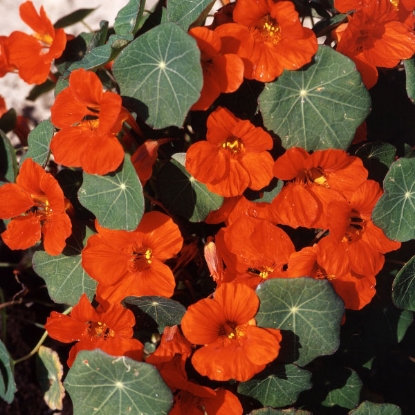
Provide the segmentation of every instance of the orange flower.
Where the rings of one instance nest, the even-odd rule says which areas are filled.
[[[103,309],[100,305],[96,310],[92,307],[86,295],[83,293],[78,304],[74,306],[69,316],[53,311],[45,324],[45,328],[48,332],[49,336],[61,342],[68,343],[78,341],[71,349],[67,363],[70,368],[75,359],[78,352],[82,350],[93,350],[98,348],[111,355],[116,356],[126,356],[136,360],[142,360],[143,346],[139,340],[133,338],[133,327],[135,324],[135,317],[131,310],[126,309],[120,304],[112,304],[109,308]]]
[[[247,120],[241,120],[236,117],[227,109],[219,107],[207,118],[207,141],[200,141],[191,145],[187,152],[186,159],[186,169],[199,181],[205,184],[210,191],[227,197],[241,195],[248,187],[254,190],[259,190],[267,185],[271,181],[273,160],[271,155],[266,150],[272,149],[273,143],[271,136],[260,127],[256,127]]]
[[[221,93],[227,93],[236,91],[243,82],[244,65],[241,59],[234,54],[221,54],[221,39],[215,32],[205,27],[194,27],[188,33],[196,40],[201,53],[201,62],[203,73],[203,85],[200,98],[191,108],[193,110],[207,110]]]
[[[380,228],[376,227],[370,219],[372,211],[382,192],[378,183],[369,179],[358,187],[349,202],[333,202],[329,205],[330,213],[329,229],[331,233],[319,241],[318,262],[329,274],[340,275],[352,272],[361,275],[375,275],[382,269],[384,262],[384,254],[390,251],[399,249],[400,243],[388,239]]]
[[[132,232],[120,230],[110,230],[102,227],[96,223],[98,233],[89,238],[86,246],[82,252],[82,266],[91,277],[99,282],[97,290],[97,294],[104,300],[111,302],[119,302],[127,296],[157,295],[168,297],[172,296],[175,286],[175,280],[171,269],[162,262],[172,257],[179,252],[182,246],[183,240],[178,227],[168,215],[154,211],[145,214],[136,230]]]
[[[216,29],[222,38],[225,51],[235,53],[242,58],[245,64],[245,78],[254,79],[264,82],[271,82],[285,70],[296,70],[309,63],[316,52],[318,47],[316,37],[311,29],[303,27],[293,3],[289,1],[257,0],[238,0],[233,13],[233,18],[236,24],[231,23],[220,26]]]
[[[376,67],[392,68],[398,65],[401,60],[411,58],[415,51],[415,35],[410,27],[399,21],[397,13],[390,0],[373,0],[368,2],[351,16],[347,24],[339,26],[335,32],[338,42],[336,50],[352,59],[361,74],[365,86],[369,89],[376,84],[378,75]]]
[[[103,92],[101,81],[96,74],[81,68],[72,72],[69,77],[69,85],[66,89],[59,93],[51,109],[51,122],[60,129],[52,139],[50,147],[57,163],[71,167],[82,167],[86,173],[104,175],[117,169],[124,160],[124,149],[115,135],[121,130],[122,124],[126,117],[121,98],[118,94],[109,91]]]
[[[0,187],[0,219],[12,218],[6,230],[1,236],[6,245],[12,249],[26,249],[34,245],[43,237],[44,250],[51,255],[59,255],[65,247],[65,240],[70,236],[72,227],[69,217],[65,211],[69,206],[69,202],[65,198],[63,192],[55,178],[30,158],[23,162],[15,184],[7,183]]]
[[[289,181],[271,203],[272,218],[276,223],[285,224],[295,228],[299,226],[310,228],[327,228],[327,205],[334,200],[341,201],[350,196],[357,187],[366,180],[368,174],[361,160],[354,156],[348,156],[345,151],[332,149],[317,151],[310,155],[305,149],[295,147],[287,150],[285,154],[276,160],[273,171],[275,176],[280,180]]]
[[[40,84],[46,81],[49,73],[52,61],[62,55],[66,45],[66,35],[63,29],[55,29],[46,14],[42,5],[40,9],[40,14],[37,13],[31,1],[27,1],[20,6],[19,10],[21,19],[35,32],[32,36],[19,31],[12,32],[9,37],[7,44],[7,51],[10,64],[17,68],[19,72],[19,76],[26,82],[30,84]]]
[[[184,334],[192,344],[204,345],[193,353],[192,360],[193,365],[197,371],[213,380],[225,381],[231,379],[245,381],[264,369],[266,365],[275,359],[278,355],[282,337],[279,330],[273,329],[265,329],[257,327],[254,318],[259,306],[259,300],[254,291],[250,288],[242,284],[224,283],[217,288],[213,299],[204,299],[189,307],[182,320],[181,326]]]
[[[369,303],[375,294],[376,279],[374,275],[360,275],[353,272],[347,272],[343,274],[329,274],[317,261],[319,249],[318,244],[311,247],[307,247],[298,252],[293,253],[289,260],[286,276],[294,278],[298,277],[307,276],[317,279],[326,279],[330,281],[335,291],[342,299],[347,309],[359,310]]]

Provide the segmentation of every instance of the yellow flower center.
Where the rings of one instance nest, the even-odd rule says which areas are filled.
[[[230,137],[222,144],[222,148],[227,150],[231,152],[232,154],[236,154],[242,151],[245,148],[241,140],[235,137]]]
[[[264,42],[268,42],[275,45],[280,41],[282,37],[281,30],[280,26],[276,20],[269,15],[268,15],[261,19],[259,23],[254,27],[249,28],[253,35],[255,39]]]
[[[114,337],[116,335],[115,334],[114,330],[110,329],[105,323],[99,322],[90,322],[88,331],[93,337],[106,339],[110,337]]]
[[[140,271],[148,267],[152,262],[152,250],[149,248],[142,248],[135,251],[134,249],[131,255],[130,264],[129,268],[131,272],[135,272]]]
[[[36,33],[32,36],[44,44],[45,47],[48,46],[52,45],[53,41],[53,37],[49,34],[40,34]]]

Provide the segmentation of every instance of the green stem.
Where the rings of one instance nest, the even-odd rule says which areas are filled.
[[[31,352],[24,356],[20,358],[13,361],[14,366],[18,363],[19,363],[28,359],[38,352],[39,349],[47,337],[48,335],[48,331],[47,333],[46,329],[39,341]],[[71,312],[73,307],[69,307],[69,308],[65,310],[62,314],[68,315]]]

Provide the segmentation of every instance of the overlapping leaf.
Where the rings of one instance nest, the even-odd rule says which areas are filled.
[[[361,403],[357,408],[349,412],[349,415],[401,415],[401,409],[397,406],[392,404],[384,403],[375,403],[367,401]]]
[[[401,158],[392,164],[389,171],[384,180],[384,193],[377,203],[373,211],[372,216],[373,222],[382,229],[388,238],[403,242],[415,238],[415,159]]]
[[[348,58],[328,47],[320,46],[313,62],[306,67],[296,71],[286,71],[275,81],[266,85],[260,96],[259,103],[263,118],[265,127],[275,132],[281,138],[283,147],[288,148],[298,146],[310,150],[334,148],[347,149],[353,139],[356,130],[370,112],[370,97],[362,82],[353,62]]]
[[[3,342],[0,339],[0,397],[7,402],[10,403],[14,400],[14,395],[17,390],[11,366],[11,357],[8,352]]]
[[[72,236],[67,240],[67,244],[62,254],[56,256],[52,256],[43,251],[36,251],[32,260],[33,268],[37,274],[45,280],[49,295],[55,303],[64,303],[72,306],[78,303],[79,299],[84,292],[92,302],[95,291],[97,285],[96,281],[89,277],[82,267],[81,262],[81,252],[88,238],[93,232],[83,224],[73,226],[72,232]]]
[[[88,174],[84,173],[83,179],[83,183],[78,192],[78,197],[81,204],[94,213],[101,226],[111,229],[117,229],[131,231],[136,229],[144,213],[144,198],[141,184],[136,172],[130,160],[129,156],[126,156],[122,165],[116,172],[101,176]]]
[[[167,4],[167,16],[168,20],[175,23],[181,27],[185,30],[188,30],[189,26],[200,16],[205,9],[214,4],[216,0],[169,0]]]
[[[311,373],[294,365],[281,365],[271,372],[270,370],[266,370],[249,381],[240,383],[238,387],[238,393],[252,397],[261,402],[263,406],[282,407],[292,404],[297,400],[299,394],[303,391],[311,388]]]
[[[32,158],[36,162],[41,165],[45,165],[49,157],[50,151],[50,143],[54,134],[55,129],[52,123],[47,120],[45,120],[40,123],[29,133],[28,140],[28,150],[22,157],[20,161],[20,165],[26,158]]]
[[[0,130],[0,180],[2,181],[15,182],[18,170],[16,156],[15,151],[9,139],[4,132]]]
[[[393,283],[392,300],[396,306],[402,309],[415,311],[415,256],[412,257],[398,273]]]
[[[406,89],[408,96],[412,102],[413,103],[415,103],[415,59],[411,58],[403,61],[404,63],[406,78]]]
[[[199,182],[190,175],[185,168],[185,153],[179,153],[174,155],[172,160],[164,165],[158,174],[156,183],[160,196],[160,200],[163,204],[171,213],[180,215],[192,222],[200,222],[205,220],[207,216],[211,211],[219,209],[223,202],[223,197],[209,191],[205,185]]]
[[[166,415],[172,406],[172,394],[154,366],[127,358],[110,356],[100,350],[91,351],[83,351],[79,352],[72,367],[69,371],[64,384],[66,389],[71,397],[76,415],[104,415],[129,414]]]
[[[113,67],[113,73],[120,87],[121,95],[135,99],[138,112],[142,119],[155,128],[162,128],[173,125],[181,127],[190,108],[199,98],[203,80],[199,50],[194,39],[174,23],[164,23],[150,30],[130,43],[115,60]]]
[[[325,280],[317,280],[305,277],[291,279],[285,279],[281,278],[269,280],[258,286],[257,293],[260,300],[260,307],[256,319],[259,326],[283,329],[283,347],[280,352],[280,356],[284,356],[285,361],[291,361],[302,366],[312,361],[315,357],[334,353],[339,345],[340,323],[344,313],[344,305],[341,299],[335,292],[329,281]]]
[[[135,35],[136,31],[137,31],[140,19],[142,17],[145,5],[145,0],[129,0],[128,4],[121,9],[119,11],[115,19],[114,26],[115,33],[122,36]]]

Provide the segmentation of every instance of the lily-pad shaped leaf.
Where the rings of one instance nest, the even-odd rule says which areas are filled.
[[[397,406],[392,404],[386,403],[379,404],[367,401],[362,402],[357,408],[349,412],[349,415],[402,415],[401,409]]]
[[[129,0],[127,5],[120,9],[115,19],[114,26],[115,33],[122,36],[129,35],[135,35],[138,29],[140,20],[143,14],[145,6],[145,0]]]
[[[81,204],[90,211],[94,213],[101,226],[111,229],[132,231],[136,229],[144,213],[144,197],[141,183],[128,155],[126,155],[122,166],[115,172],[102,176],[83,173],[83,182],[78,192],[78,197]]]
[[[14,400],[14,395],[17,390],[15,382],[11,365],[12,360],[3,342],[0,339],[0,397],[7,402],[10,403]]]
[[[209,191],[205,185],[199,182],[190,175],[185,168],[185,153],[178,153],[174,155],[172,160],[165,164],[158,174],[156,183],[161,203],[172,213],[182,216],[193,222],[200,222],[204,221],[209,213],[220,208],[223,202],[223,197]]]
[[[50,152],[50,143],[54,135],[55,129],[52,123],[47,120],[45,120],[40,123],[29,133],[28,138],[28,150],[22,157],[20,161],[20,165],[26,158],[31,158],[39,164],[44,166],[47,162],[49,158]]]
[[[378,201],[372,213],[372,219],[375,225],[381,228],[388,238],[402,242],[415,238],[415,158],[401,158],[392,164],[383,182],[384,193]]]
[[[170,326],[179,325],[186,310],[184,306],[178,302],[164,297],[156,296],[128,296],[122,301],[128,306],[136,306],[134,307],[130,307],[134,313],[137,320],[145,320],[146,325],[150,326],[157,326],[159,333],[163,333],[165,327]],[[147,320],[150,318],[154,324],[149,324]]]
[[[156,368],[149,364],[136,361],[126,357],[113,357],[97,349],[93,351],[80,351],[67,375],[64,385],[72,400],[74,407],[74,415],[100,415],[131,414],[164,415],[168,413],[172,405],[173,399],[170,389],[163,381]]]
[[[82,267],[81,260],[81,252],[89,236],[94,233],[84,225],[80,224],[74,224],[72,230],[72,235],[68,238],[66,246],[62,254],[56,256],[52,256],[43,251],[37,251],[33,256],[32,263],[34,271],[45,280],[49,295],[54,302],[67,304],[72,306],[77,304],[82,294],[85,293],[91,302],[96,290],[97,282],[88,276]]]
[[[175,23],[187,31],[189,27],[204,11],[207,8],[215,3],[215,0],[169,0],[167,4],[167,17],[169,21]]]
[[[54,27],[55,28],[64,28],[79,22],[86,18],[86,17],[96,9],[92,9],[84,8],[83,9],[79,9],[61,18],[57,21],[55,22]]]
[[[4,132],[0,130],[0,181],[15,182],[18,170],[16,155],[14,148],[9,139]]]
[[[258,326],[264,327],[275,328],[283,330],[283,341],[280,355],[285,353],[286,358],[301,366],[305,365],[318,356],[333,354],[339,346],[339,337],[341,321],[344,313],[344,305],[342,300],[335,292],[329,281],[325,280],[317,280],[306,277],[292,279],[285,279],[281,278],[269,280],[258,286],[257,293],[260,300],[260,306],[256,318]]]
[[[308,411],[304,410],[300,410],[293,408],[283,409],[283,410],[268,408],[264,408],[260,409],[254,410],[247,415],[312,415],[312,413]]]
[[[311,373],[294,365],[281,365],[271,371],[267,369],[247,382],[243,382],[238,385],[238,393],[252,397],[261,402],[263,406],[282,407],[289,405],[295,402],[302,391],[309,389],[313,386],[310,381],[311,377]]]
[[[113,74],[120,87],[121,95],[137,100],[137,109],[139,116],[151,126],[158,129],[170,126],[182,126],[185,118],[190,108],[199,98],[203,80],[200,58],[200,52],[194,39],[174,23],[165,23],[157,26],[136,39],[127,46],[114,61]]]
[[[281,138],[283,147],[288,148],[297,146],[305,148],[307,151],[332,148],[347,149],[353,139],[356,130],[369,113],[371,103],[369,94],[363,84],[353,61],[329,47],[320,46],[313,62],[305,67],[297,71],[286,71],[275,81],[266,85],[259,98],[259,104],[265,127],[273,131]]]
[[[415,102],[415,59],[411,58],[403,61],[404,63],[406,78],[406,88],[407,94],[410,99],[414,104]]]
[[[401,269],[396,276],[392,286],[392,299],[395,305],[400,308],[406,310],[410,310],[415,311],[415,256],[413,256]]]
[[[38,352],[37,367],[36,367],[39,384],[41,389],[44,394],[44,399],[46,403],[51,410],[61,410],[63,407],[63,399],[65,392],[62,382],[63,371],[63,367],[59,359],[58,353],[47,347],[41,346]]]

